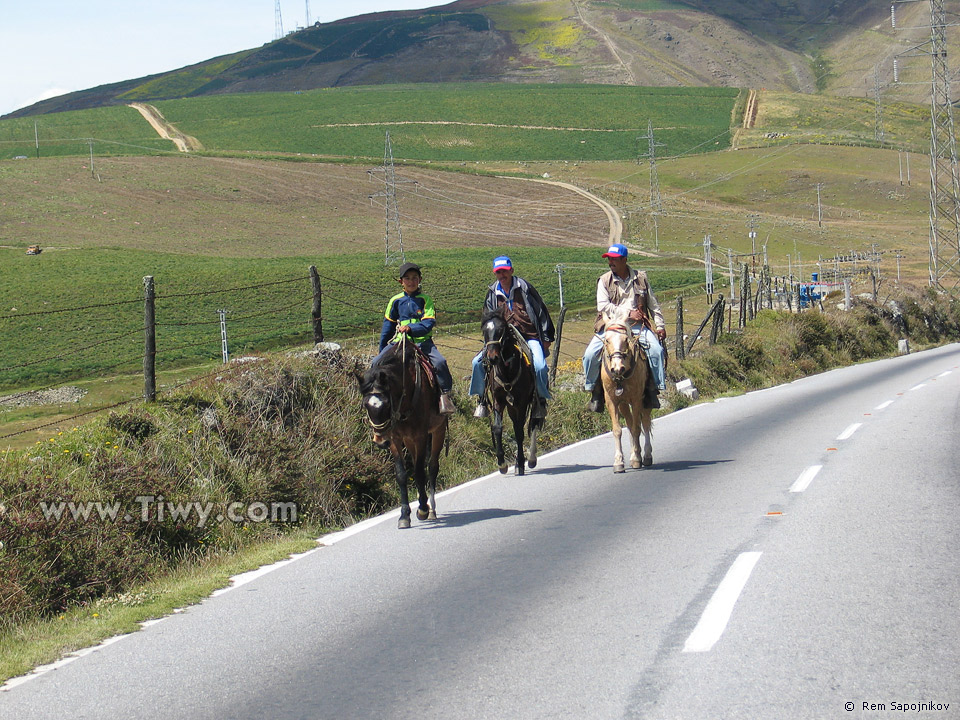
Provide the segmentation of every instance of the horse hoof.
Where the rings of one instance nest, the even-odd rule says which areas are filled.
[[[411,522],[409,518],[400,518],[398,525],[398,529],[409,529],[411,526]]]
[[[625,466],[622,464],[618,464],[613,466],[613,472],[616,473],[624,473],[625,471]]]
[[[636,469],[642,468],[641,463],[641,462],[637,460],[633,460],[632,462],[631,460],[631,468]]]
[[[528,462],[528,467],[532,469],[537,467],[537,459],[533,458],[535,459],[529,459]]]
[[[430,512],[427,519],[433,521],[437,520],[437,516],[435,512],[434,511],[430,511]]]
[[[430,513],[429,511],[421,509],[417,509],[417,518],[421,521],[425,521],[429,517]]]
[[[499,467],[499,472],[502,474],[506,474],[508,470],[508,466],[505,464],[500,466]]]
[[[652,466],[653,462],[652,456],[643,460],[643,467],[648,467]]]
[[[515,472],[514,474],[518,476],[523,476],[524,474],[524,468],[519,466],[515,468]]]

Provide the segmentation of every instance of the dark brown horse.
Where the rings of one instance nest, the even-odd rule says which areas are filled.
[[[394,460],[396,476],[401,498],[401,512],[398,528],[410,528],[410,509],[407,484],[412,475],[417,487],[419,504],[417,516],[420,521],[437,519],[435,495],[440,453],[446,437],[448,416],[439,413],[439,390],[428,362],[413,342],[405,339],[393,345],[379,361],[358,378],[363,407],[373,431],[373,440],[379,447],[390,450]]]
[[[507,411],[512,422],[517,445],[516,475],[524,475],[525,464],[534,469],[537,463],[537,434],[543,423],[543,419],[532,417],[531,410],[536,400],[535,391],[535,377],[531,358],[522,353],[519,334],[504,320],[502,308],[493,311],[486,311],[481,318],[482,333],[484,341],[482,360],[486,374],[486,391],[489,395],[493,412],[491,422],[491,431],[500,473],[507,473],[507,467],[503,446],[503,412]],[[524,428],[529,414],[530,449],[528,459],[524,454]]]

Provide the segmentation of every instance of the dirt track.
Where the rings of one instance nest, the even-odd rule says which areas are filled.
[[[196,139],[181,133],[166,121],[158,109],[151,105],[140,103],[131,103],[129,106],[139,111],[146,120],[156,131],[161,138],[173,141],[180,152],[189,152],[193,150],[203,150],[202,146]]]

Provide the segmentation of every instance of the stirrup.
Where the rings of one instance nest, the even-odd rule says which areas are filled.
[[[477,406],[473,414],[473,417],[478,418],[485,418],[489,416],[489,410],[487,404],[482,400],[478,400]]]
[[[534,419],[544,419],[547,414],[547,401],[541,397],[537,396],[534,401],[534,404],[531,413],[531,417]]]
[[[599,380],[591,392],[592,395],[587,407],[589,411],[600,413],[605,409],[603,385]]]
[[[453,402],[449,392],[440,394],[439,405],[439,413],[445,415],[451,415],[456,413],[457,409]]]

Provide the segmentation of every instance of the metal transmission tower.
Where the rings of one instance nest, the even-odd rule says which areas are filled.
[[[374,170],[368,171],[371,175],[376,172],[383,172],[384,180],[384,190],[371,196],[384,198],[386,222],[385,237],[385,266],[398,265],[405,261],[396,190],[396,178],[393,159],[392,146],[389,131],[386,132],[384,159],[383,166]]]
[[[931,14],[930,29],[930,40],[904,53],[900,56],[930,56],[932,68],[931,87],[931,135],[930,248],[929,279],[931,285],[954,293],[960,283],[960,181],[951,96],[949,68],[947,64],[946,17],[943,0],[929,0]],[[894,5],[891,9],[894,28],[896,27]],[[898,3],[918,0],[897,0]]]
[[[275,5],[275,40],[281,39],[284,35],[280,0],[276,0]]]
[[[662,211],[662,201],[656,165],[656,148],[666,146],[655,141],[652,125],[652,120],[648,119],[648,130],[647,135],[638,137],[638,140],[648,140],[648,149],[647,156],[650,166],[650,208],[654,225],[655,243],[655,249],[659,252],[659,236],[658,219]],[[638,156],[638,164],[641,156]]]
[[[662,202],[656,165],[656,148],[666,146],[662,143],[659,143],[655,141],[652,125],[652,120],[648,120],[648,131],[647,135],[638,137],[638,140],[648,140],[648,151],[647,155],[650,165],[650,204],[652,213],[662,213]]]

